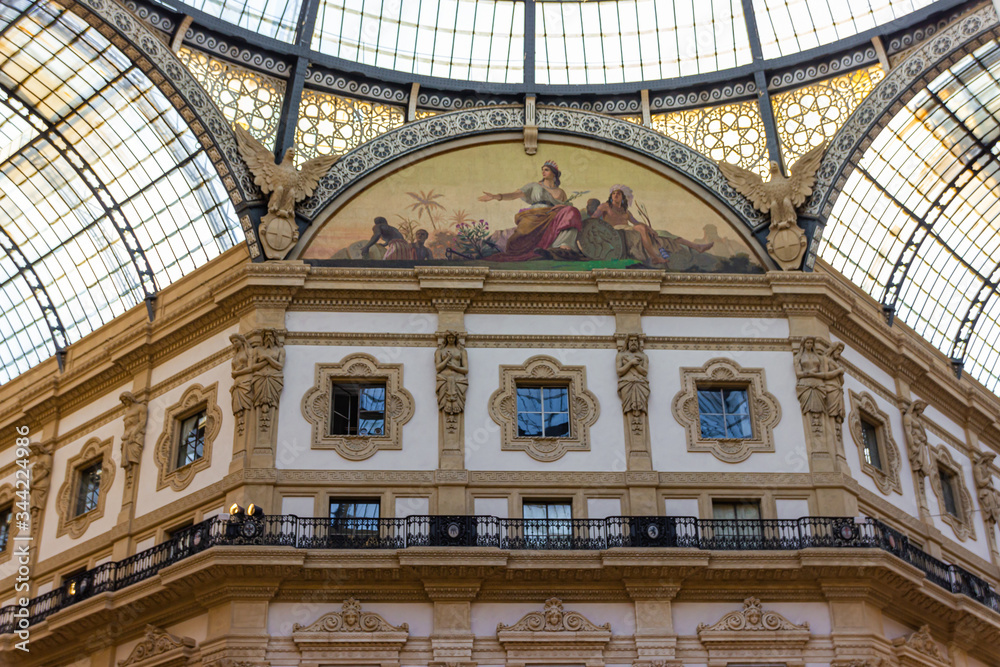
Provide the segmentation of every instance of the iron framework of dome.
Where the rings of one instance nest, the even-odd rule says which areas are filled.
[[[608,114],[651,128],[710,157],[763,172],[769,159],[789,165],[811,148],[840,137],[874,107],[876,132],[854,145],[829,179],[831,196],[813,203],[807,225],[814,241],[807,270],[819,256],[882,303],[887,316],[912,327],[993,392],[1000,386],[1000,307],[996,195],[1000,46],[991,30],[941,52],[935,75],[895,90],[895,105],[874,105],[875,93],[913,48],[942,36],[957,19],[975,14],[996,25],[996,13],[989,2],[897,0],[849,1],[850,17],[842,20],[843,3],[796,0],[628,0],[598,2],[430,0],[400,3],[357,0],[130,2],[127,7],[172,50],[230,123],[239,122],[278,153],[295,143],[302,158],[349,151],[405,123],[475,106],[524,105],[526,101]],[[0,259],[4,380],[25,371],[139,302],[154,303],[157,290],[242,240],[244,201],[236,201],[208,147],[141,68],[101,30],[54,1],[3,0],[0,4]]]

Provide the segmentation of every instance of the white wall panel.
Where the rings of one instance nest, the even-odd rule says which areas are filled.
[[[429,313],[374,313],[291,311],[286,314],[285,323],[289,332],[391,333],[412,335],[432,333],[437,330],[437,315]]]
[[[643,331],[650,336],[691,337],[700,337],[761,338],[787,338],[789,334],[788,322],[784,319],[774,318],[693,317],[692,317],[643,316],[641,320]]]
[[[596,315],[513,315],[467,314],[464,321],[469,334],[518,335],[606,336],[615,334],[615,320],[614,316]]]
[[[436,399],[436,373],[433,359],[435,349],[430,347],[391,348],[387,347],[309,346],[286,345],[285,383],[280,404],[280,416],[277,435],[276,467],[280,469],[403,470],[433,470],[438,468],[438,411]],[[312,425],[306,421],[301,408],[302,399],[314,385],[316,364],[335,364],[354,353],[364,353],[373,356],[381,363],[403,363],[403,386],[414,398],[414,415],[402,428],[403,450],[381,450],[363,461],[349,461],[331,449],[311,449]]]
[[[181,354],[155,367],[151,374],[151,383],[155,385],[194,365],[199,361],[207,358],[223,350],[230,348],[232,344],[229,339],[230,335],[239,331],[239,326],[232,326],[210,337],[186,350]]]
[[[795,389],[795,376],[791,352],[686,350],[646,350],[650,360],[650,399],[649,416],[653,462],[654,469],[663,471],[726,472],[808,472],[808,461],[805,448],[804,429]],[[713,358],[726,358],[734,361],[744,368],[765,368],[765,384],[767,391],[774,395],[781,408],[781,420],[773,429],[775,452],[756,452],[742,462],[733,464],[721,461],[709,452],[687,452],[686,431],[674,418],[671,407],[674,397],[681,389],[681,367],[702,367]]]
[[[470,348],[468,352],[470,371],[465,415],[466,465],[469,470],[606,471],[624,471],[626,467],[623,419],[617,389],[614,349],[526,349]],[[487,408],[490,396],[500,387],[500,365],[522,365],[530,358],[538,355],[553,357],[563,365],[584,365],[586,369],[586,386],[597,398],[600,408],[600,417],[590,429],[590,452],[570,451],[554,462],[540,462],[522,451],[501,450],[500,426],[489,416]]]

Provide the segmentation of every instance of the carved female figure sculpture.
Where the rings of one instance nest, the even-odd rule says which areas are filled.
[[[827,414],[835,419],[840,424],[843,420],[845,412],[844,406],[843,379],[844,370],[840,362],[840,355],[844,348],[844,343],[837,343],[826,351],[823,356],[824,388],[825,407]]]
[[[277,407],[283,386],[283,377],[282,373],[286,351],[279,345],[274,329],[263,329],[261,344],[253,349],[252,377],[253,397],[255,406],[260,408],[260,426],[263,431],[268,430],[270,423],[270,410]]]
[[[240,434],[244,433],[246,414],[253,406],[253,397],[251,361],[252,354],[245,337],[239,334],[231,334],[230,339],[234,349],[234,354],[231,364],[231,373],[233,380],[233,384],[231,388],[233,414],[237,419],[238,430]]]
[[[450,431],[457,430],[457,416],[463,412],[468,384],[468,360],[466,351],[455,331],[447,331],[439,340],[439,346],[435,353],[435,365],[437,373],[436,391],[439,408],[445,416],[446,428]]]
[[[44,510],[49,488],[51,484],[52,458],[52,445],[31,444],[30,449],[32,463],[31,474],[30,508],[32,525],[37,526],[38,522],[38,513]]]
[[[825,379],[822,373],[823,362],[819,354],[816,350],[816,337],[807,337],[801,342],[799,351],[794,358],[795,369],[797,377],[797,394],[803,414],[822,414],[825,410],[826,402],[824,390]]]
[[[146,428],[147,410],[146,404],[137,400],[131,392],[126,391],[120,395],[120,400],[125,407],[124,424],[121,446],[121,466],[126,472],[126,484],[131,485],[135,467],[139,464],[143,448]]]

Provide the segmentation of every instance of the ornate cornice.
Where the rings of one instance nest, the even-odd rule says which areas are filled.
[[[528,613],[513,625],[497,624],[497,632],[500,642],[504,641],[505,633],[532,632],[530,633],[583,632],[596,633],[603,632],[607,633],[610,640],[610,624],[606,623],[600,626],[595,625],[580,613],[571,611],[565,613],[562,601],[557,598],[551,598],[545,601],[544,610]]]
[[[153,625],[147,625],[144,638],[135,646],[127,658],[117,662],[118,667],[179,667],[187,664],[193,660],[197,653],[197,642],[189,637],[179,637]]]
[[[362,611],[360,602],[354,598],[349,598],[343,603],[341,612],[331,612],[326,614],[307,626],[296,623],[293,627],[293,634],[300,633],[408,633],[409,627],[407,623],[403,623],[398,626],[393,626],[377,613]]]
[[[800,625],[796,625],[777,612],[764,610],[759,599],[750,597],[744,600],[744,606],[742,610],[730,612],[713,624],[699,623],[697,630],[698,634],[726,631],[747,632],[770,631],[804,631],[808,633],[809,626],[807,622]]]

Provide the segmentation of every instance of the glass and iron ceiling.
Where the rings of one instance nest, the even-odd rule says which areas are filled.
[[[52,0],[0,0],[0,383],[35,365],[243,239],[235,212],[203,148],[158,89],[99,33]],[[440,83],[445,90],[559,91],[559,95],[634,92],[640,87],[667,91],[755,78],[867,46],[873,37],[973,4],[961,0],[150,0],[197,25],[242,39],[264,52],[398,83]],[[996,393],[1000,387],[1000,203],[995,195],[1000,140],[1000,46],[989,44],[968,55],[902,108],[862,158],[861,167],[851,174],[828,222],[820,255],[946,354],[964,360],[965,371]],[[280,115],[280,97],[327,94],[293,86],[294,74],[286,80],[231,71],[223,84],[235,110],[263,105]],[[763,115],[764,131],[787,159],[809,148],[789,142]],[[375,118],[377,101],[328,99],[357,115]],[[804,109],[822,90],[803,96],[785,92],[772,99],[776,116],[788,94]],[[402,112],[357,134],[363,138],[403,122]],[[182,47],[186,65],[204,57]],[[261,90],[272,91],[279,105],[261,101]]]
[[[314,53],[387,70],[445,79],[506,84],[573,85],[653,81],[718,72],[751,64],[754,57],[753,34],[758,34],[762,59],[778,59],[860,35],[933,4],[933,0],[395,0],[187,0],[155,0],[160,5],[200,18],[221,21],[281,43],[308,45]]]
[[[242,233],[229,197],[203,147],[168,100],[133,63],[94,28],[56,3],[3,0],[0,4],[0,249],[0,382],[24,371],[155,294],[160,289],[242,240]]]

